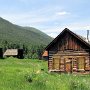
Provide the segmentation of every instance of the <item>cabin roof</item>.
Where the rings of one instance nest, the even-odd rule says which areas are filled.
[[[14,56],[18,55],[18,49],[7,49],[4,54],[4,56]]]
[[[90,44],[83,39],[82,37],[71,31],[67,28],[65,28],[53,41],[44,49],[47,50],[57,41],[57,40],[61,35],[67,32],[68,32],[76,38],[82,42],[89,48],[90,48]]]

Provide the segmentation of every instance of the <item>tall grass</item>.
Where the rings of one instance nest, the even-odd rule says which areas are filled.
[[[47,61],[34,60],[26,59],[21,60],[14,58],[6,58],[8,59],[0,60],[0,90],[90,90],[90,75],[81,75],[65,74],[49,73],[48,72],[47,65]]]

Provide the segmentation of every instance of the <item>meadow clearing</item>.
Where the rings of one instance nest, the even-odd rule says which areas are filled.
[[[90,90],[90,75],[81,75],[65,74],[49,73],[48,70],[47,65],[47,61],[40,60],[22,59],[20,61],[20,59],[9,57],[11,58],[4,59],[0,59],[0,90]]]

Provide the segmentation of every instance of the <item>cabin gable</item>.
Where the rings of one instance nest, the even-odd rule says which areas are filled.
[[[82,51],[83,50],[88,51],[90,48],[84,43],[80,40],[70,33],[66,31],[67,32],[65,32],[52,44],[48,49],[52,51],[60,51],[69,50],[73,50],[76,51],[74,50],[78,51]]]

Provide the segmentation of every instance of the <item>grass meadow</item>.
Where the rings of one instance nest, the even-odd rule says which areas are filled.
[[[0,59],[0,90],[90,90],[90,75],[78,75],[68,74],[64,74],[50,73],[48,72],[47,61],[39,60],[23,59],[20,60],[20,59],[9,57],[11,58],[4,59]]]

